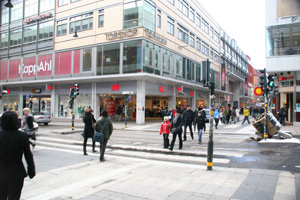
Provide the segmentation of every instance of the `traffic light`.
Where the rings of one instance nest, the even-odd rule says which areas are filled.
[[[211,63],[208,58],[206,61],[202,61],[202,71],[203,77],[202,81],[204,86],[205,84],[210,82],[211,74],[210,67],[210,63]]]
[[[211,91],[211,95],[214,95],[215,83],[213,82],[211,82],[209,87]]]
[[[125,94],[125,103],[127,104],[129,100],[129,94]]]
[[[75,99],[71,98],[68,103],[68,107],[71,109],[73,109],[74,104],[74,100]]]
[[[69,95],[72,100],[74,97],[74,88],[70,88],[70,94]]]
[[[76,84],[74,86],[74,93],[75,99],[79,94],[79,86],[80,85]]]
[[[274,82],[275,78],[274,80],[274,75],[269,75],[268,78],[268,82],[269,90],[272,91],[275,84]]]
[[[279,92],[278,86],[274,85],[273,97],[279,96],[278,95],[278,91]]]
[[[259,83],[261,87],[262,92],[263,90],[263,94],[265,97],[268,93],[268,90],[267,85],[268,87],[267,82],[267,76],[266,69],[265,69],[260,73],[263,73],[263,75],[259,75]]]

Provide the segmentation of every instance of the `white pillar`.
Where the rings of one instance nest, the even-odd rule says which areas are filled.
[[[55,98],[56,100],[55,93],[55,85],[52,85],[51,96],[51,117],[53,118],[55,114]]]
[[[137,124],[145,124],[145,80],[138,80],[137,83],[137,95],[136,103],[137,101],[136,108],[137,112],[136,121]]]
[[[172,96],[168,96],[168,109],[176,109],[176,89],[177,88],[173,87],[173,92]]]
[[[20,87],[19,97],[19,101],[18,112],[20,115],[21,117],[23,114],[23,94],[24,96],[23,91],[23,87]]]
[[[97,95],[97,85],[96,83],[92,83],[92,108],[94,111],[95,120],[96,119],[98,119],[100,115],[100,96]]]

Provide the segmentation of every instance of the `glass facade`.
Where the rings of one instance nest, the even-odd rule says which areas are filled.
[[[144,41],[143,53],[144,57],[143,61],[143,70],[144,72],[153,73],[159,75],[160,75],[161,57],[161,47],[147,41]]]
[[[25,45],[29,45],[36,42],[37,36],[37,25],[33,25],[35,26],[31,26],[24,28],[24,40],[23,44]]]
[[[123,73],[134,73],[141,72],[141,68],[142,52],[142,40],[137,40],[139,41],[135,41],[127,42],[123,43]]]
[[[146,0],[125,0],[124,3],[124,25],[123,23],[124,28],[141,27],[145,27],[153,31],[155,31],[155,24],[156,18],[155,9],[154,5]]]
[[[35,15],[39,14],[38,13],[38,0],[25,0],[25,18]]]
[[[82,69],[83,72],[87,71],[91,71],[92,67],[92,49],[90,48],[86,49],[84,49],[83,52],[83,61],[82,65],[83,64],[82,68],[83,70]]]
[[[278,56],[291,55],[300,54],[300,23],[293,23],[295,24],[291,24],[283,25],[266,27],[266,55],[267,57]]]

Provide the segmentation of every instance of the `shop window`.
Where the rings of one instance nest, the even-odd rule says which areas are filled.
[[[84,71],[82,72],[91,71],[92,67],[92,48],[87,48],[89,49],[84,49],[83,52],[83,56],[82,71]]]
[[[30,16],[37,15],[38,13],[38,0],[25,0],[25,18]]]
[[[103,27],[104,25],[104,9],[102,9],[98,11],[99,15],[98,16],[98,27]]]
[[[40,13],[42,13],[46,11],[52,10],[54,9],[55,1],[56,0],[40,0]]]
[[[149,73],[153,73],[159,75],[160,75],[161,57],[161,47],[158,46],[151,43],[147,41],[145,41],[144,44],[143,55],[144,53],[143,66],[143,71]]]
[[[45,23],[41,23],[39,26],[39,42],[41,42],[48,41],[53,39],[54,23],[52,19],[51,21],[49,21]]]
[[[103,46],[103,75],[114,74],[119,74],[120,62],[120,44],[118,43],[116,44],[112,44]]]
[[[142,41],[141,40],[139,41],[125,42],[123,45],[123,73],[134,73],[141,72],[142,45]]]

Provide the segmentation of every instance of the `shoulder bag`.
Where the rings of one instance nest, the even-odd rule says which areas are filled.
[[[101,132],[99,132],[95,131],[94,137],[94,141],[97,142],[104,143],[104,133],[103,132],[106,124],[107,118],[106,118],[103,126]]]

